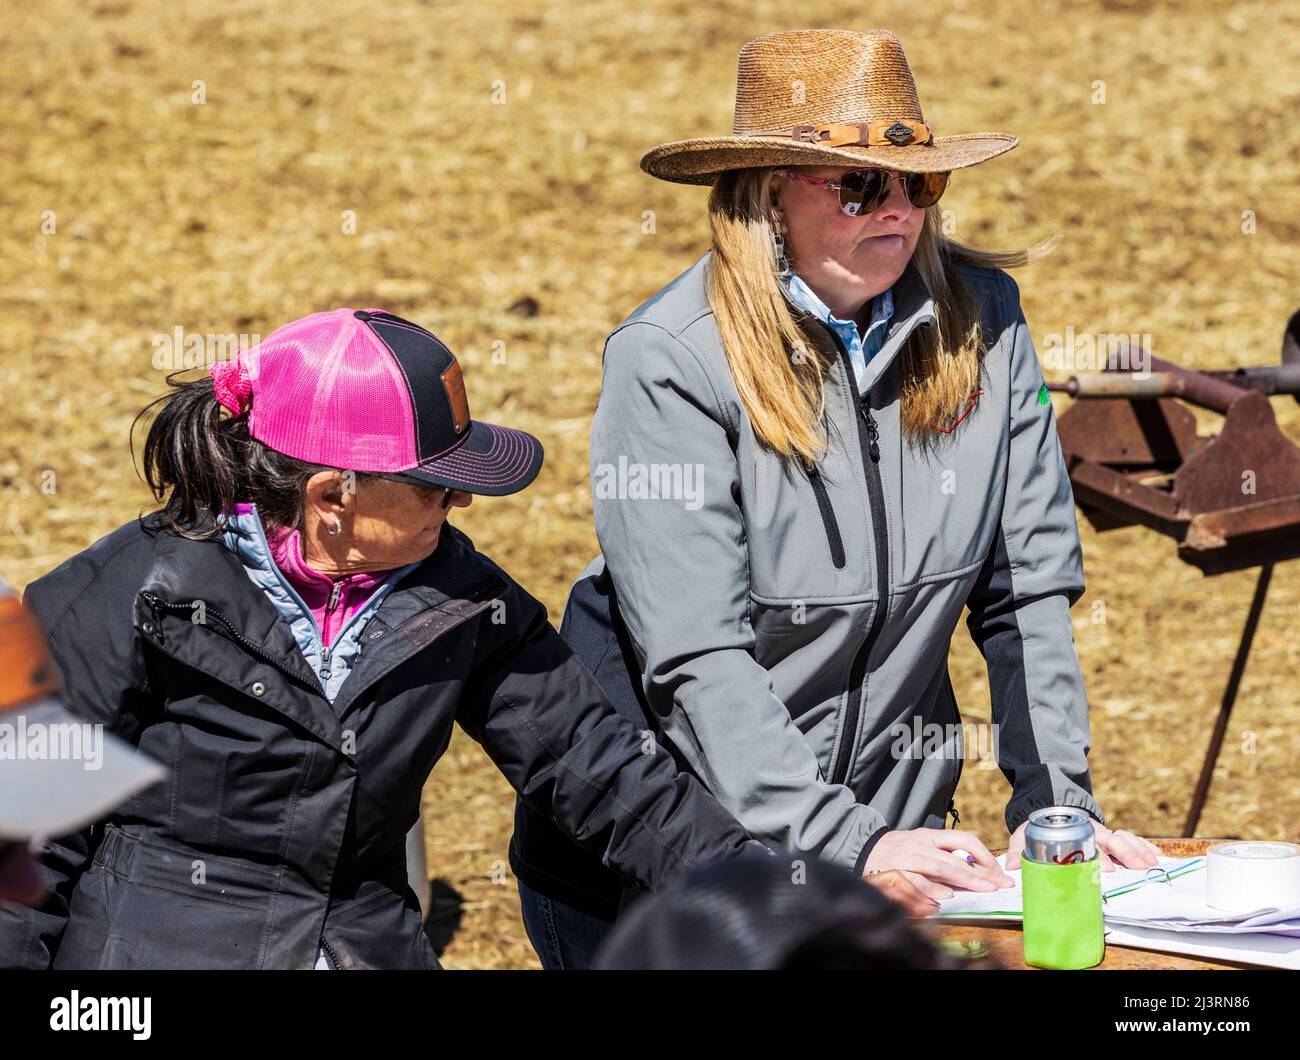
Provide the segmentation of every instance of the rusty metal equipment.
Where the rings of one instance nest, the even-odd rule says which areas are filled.
[[[1057,423],[1077,506],[1099,532],[1139,523],[1176,540],[1180,558],[1209,575],[1260,567],[1254,595],[1183,833],[1195,834],[1266,596],[1274,563],[1300,557],[1300,448],[1278,429],[1268,396],[1291,395],[1300,403],[1300,310],[1289,320],[1283,339],[1281,365],[1212,372],[1195,372],[1151,357],[1140,375],[1114,368],[1048,386],[1077,398]],[[1188,404],[1224,415],[1219,434],[1199,436]],[[1116,360],[1127,367],[1133,362],[1123,355]]]

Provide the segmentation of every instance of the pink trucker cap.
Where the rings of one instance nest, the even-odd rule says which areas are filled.
[[[342,308],[313,314],[280,327],[256,346],[210,368],[218,401],[236,416],[248,409],[249,434],[274,450],[298,459],[344,470],[379,473],[426,486],[440,486],[476,494],[505,495],[524,489],[536,476],[544,459],[541,442],[526,432],[471,419],[461,368],[451,350],[426,329],[383,310]]]

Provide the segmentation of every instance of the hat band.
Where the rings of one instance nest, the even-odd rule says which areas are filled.
[[[778,137],[830,147],[853,146],[895,146],[930,144],[933,138],[932,129],[923,122],[900,119],[850,124],[801,124],[787,130],[772,130],[745,132],[736,135],[748,137]]]

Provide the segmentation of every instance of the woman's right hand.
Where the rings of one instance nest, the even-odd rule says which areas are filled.
[[[914,916],[924,916],[935,911],[940,900],[951,897],[956,890],[988,892],[1014,886],[1014,881],[998,865],[994,857],[973,832],[922,828],[888,832],[877,842],[864,867],[864,879],[875,885]],[[960,850],[973,855],[973,863],[952,852]]]

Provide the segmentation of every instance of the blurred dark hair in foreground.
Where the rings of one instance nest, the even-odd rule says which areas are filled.
[[[685,872],[664,889],[635,903],[616,925],[597,956],[594,967],[601,970],[655,969],[804,970],[919,970],[956,968],[960,964],[940,951],[911,924],[903,912],[876,889],[837,865],[810,860],[802,865],[783,857],[758,854],[695,867]]]

